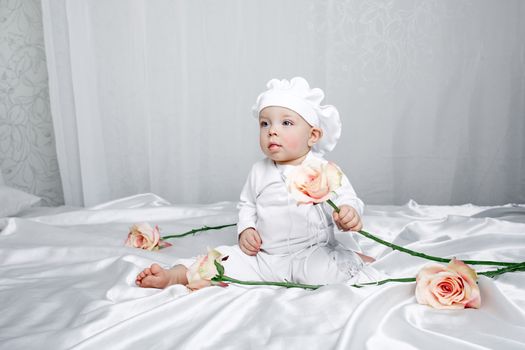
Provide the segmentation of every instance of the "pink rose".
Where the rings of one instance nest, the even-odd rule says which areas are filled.
[[[148,250],[152,250],[159,249],[160,235],[159,229],[156,225],[153,229],[148,223],[139,223],[131,226],[126,242],[126,246],[138,248]]]
[[[423,267],[419,272],[416,278],[416,289],[415,294],[418,303],[429,305],[434,308],[441,309],[449,309],[480,308],[481,299],[479,288],[476,283],[477,277],[476,272],[460,260],[452,259],[447,266],[433,264]]]
[[[330,199],[331,193],[341,186],[342,173],[334,163],[329,162],[325,163],[318,159],[313,159],[300,165],[287,177],[287,185],[291,195],[300,204],[320,203]]]
[[[212,249],[208,250],[208,254],[203,256],[198,256],[196,261],[189,267],[186,274],[188,282],[187,287],[193,290],[201,289],[201,288],[213,285],[227,286],[227,284],[219,282],[214,282],[210,280],[218,274],[217,269],[215,265],[215,261],[220,262],[224,259],[222,255],[219,251]]]

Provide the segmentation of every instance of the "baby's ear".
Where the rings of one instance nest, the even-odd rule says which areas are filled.
[[[323,133],[321,129],[314,127],[313,126],[310,132],[310,136],[308,142],[308,146],[311,147],[321,139],[323,135]]]

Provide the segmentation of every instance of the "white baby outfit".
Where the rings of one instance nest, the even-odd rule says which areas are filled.
[[[238,234],[250,227],[256,229],[262,240],[261,250],[254,256],[249,256],[243,253],[238,246],[224,246],[216,248],[223,254],[231,257],[224,263],[226,275],[239,279],[273,281],[290,281],[298,283],[313,284],[353,283],[358,281],[374,279],[374,269],[364,265],[359,256],[353,251],[342,245],[335,239],[332,215],[333,210],[327,203],[298,205],[295,199],[291,197],[286,185],[286,177],[297,167],[293,165],[279,165],[267,158],[254,164],[241,194],[239,208]],[[323,155],[334,148],[341,134],[341,121],[337,109],[330,105],[321,105],[325,93],[320,88],[311,88],[305,78],[295,77],[289,81],[285,79],[273,79],[268,82],[266,91],[259,95],[252,109],[254,117],[258,118],[261,111],[268,106],[281,106],[295,111],[311,126],[321,129],[323,133],[321,139],[313,145],[304,162],[308,161],[315,157],[325,162]],[[336,190],[332,200],[338,205],[346,204],[351,206],[362,216],[364,204],[357,196],[347,177],[342,175],[342,186]]]
[[[241,194],[239,208],[238,234],[250,227],[255,228],[261,237],[262,241],[261,251],[255,256],[259,271],[263,279],[315,284],[341,283],[350,280],[363,268],[363,263],[355,252],[346,248],[337,242],[334,235],[333,209],[325,203],[315,205],[309,204],[298,204],[290,195],[285,183],[286,177],[296,166],[290,165],[279,165],[267,158],[254,164]],[[364,204],[357,196],[347,177],[343,175],[342,186],[336,190],[333,201],[337,205],[346,204],[352,206],[362,216]],[[315,156],[310,152],[305,161]]]

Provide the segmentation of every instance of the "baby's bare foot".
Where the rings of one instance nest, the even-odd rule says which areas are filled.
[[[170,282],[170,276],[167,270],[163,268],[157,264],[152,264],[151,267],[145,269],[137,275],[136,280],[136,284],[141,287],[146,288],[158,288],[162,289],[168,286]]]
[[[367,255],[363,254],[358,252],[357,254],[359,255],[364,263],[371,263],[375,261],[376,259]]]

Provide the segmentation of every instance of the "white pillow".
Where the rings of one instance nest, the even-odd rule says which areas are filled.
[[[0,185],[0,217],[14,216],[23,210],[28,208],[40,202],[41,198],[17,189],[4,185]]]

